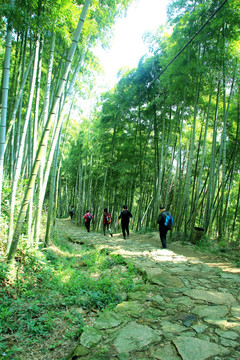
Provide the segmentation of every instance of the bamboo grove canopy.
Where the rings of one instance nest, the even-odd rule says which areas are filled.
[[[2,66],[1,151],[0,161],[3,187],[1,215],[9,224],[7,251],[10,259],[14,256],[20,235],[26,236],[29,245],[38,245],[42,209],[48,209],[48,220],[45,243],[48,243],[50,226],[55,216],[68,216],[69,207],[74,204],[76,211],[76,223],[81,225],[84,211],[89,207],[94,215],[94,227],[97,231],[101,226],[103,208],[107,206],[116,220],[123,204],[127,203],[134,215],[136,228],[156,228],[156,219],[160,205],[164,204],[173,213],[175,220],[174,231],[186,234],[195,226],[201,226],[208,235],[221,240],[238,242],[240,233],[239,218],[239,191],[240,187],[239,166],[239,43],[240,0],[228,0],[203,28],[203,26],[222,2],[174,0],[168,4],[168,30],[160,27],[154,34],[146,34],[145,38],[151,54],[142,56],[136,69],[119,73],[119,81],[112,90],[102,95],[89,118],[76,114],[76,105],[81,106],[81,98],[90,97],[95,85],[95,74],[100,67],[91,49],[99,42],[105,47],[111,35],[111,27],[116,17],[126,9],[130,1],[108,1],[64,2],[38,1],[26,6],[17,1],[12,0],[1,5]],[[184,47],[197,32],[197,37],[181,52]],[[175,57],[174,62],[159,76],[162,71]]]

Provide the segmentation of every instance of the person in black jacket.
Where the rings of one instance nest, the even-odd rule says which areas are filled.
[[[75,213],[75,210],[73,205],[72,204],[71,210],[69,212],[71,219],[72,220]]]
[[[131,212],[127,209],[127,205],[124,205],[122,210],[119,216],[118,221],[119,222],[121,218],[121,225],[123,234],[123,238],[126,239],[126,232],[128,237],[129,235],[129,221],[132,216]]]
[[[166,211],[165,207],[160,207],[160,215],[158,217],[157,222],[159,225],[160,238],[161,240],[163,249],[167,249],[166,240],[167,233],[169,229],[164,225],[166,218]]]

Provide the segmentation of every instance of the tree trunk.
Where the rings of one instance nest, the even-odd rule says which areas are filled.
[[[32,79],[31,83],[28,103],[27,110],[23,127],[21,139],[20,146],[17,158],[16,168],[15,169],[14,178],[11,191],[11,203],[9,221],[9,234],[8,238],[7,253],[9,250],[12,242],[13,230],[13,222],[15,207],[16,195],[17,187],[20,176],[23,160],[25,141],[30,118],[31,116],[31,112],[33,99],[35,86],[36,82],[37,68],[39,56],[39,36],[36,41],[35,48],[35,55],[34,62]]]
[[[53,219],[54,205],[55,201],[54,200],[56,196],[56,182],[57,168],[59,153],[59,145],[61,136],[61,132],[60,132],[58,141],[58,145],[55,150],[54,159],[52,168],[51,181],[50,188],[50,192],[48,208],[48,213],[46,230],[45,237],[45,246],[47,247],[49,243],[49,241],[51,225]]]
[[[219,79],[218,84],[216,97],[215,114],[214,118],[213,135],[212,146],[211,157],[211,161],[209,175],[209,183],[207,191],[207,200],[205,214],[205,218],[204,225],[205,231],[206,233],[208,228],[211,223],[212,212],[213,206],[213,201],[216,188],[214,179],[215,177],[214,172],[216,165],[216,149],[217,131],[218,109],[219,99],[220,89],[220,85],[221,81]]]
[[[36,220],[34,238],[35,243],[39,242],[40,229],[41,217],[42,206],[44,199],[45,195],[45,191],[43,191],[43,185],[44,167],[46,156],[46,150],[45,148],[41,161],[39,171],[38,197],[37,207],[36,212]],[[56,37],[55,33],[53,33],[51,39],[50,52],[50,56],[48,66],[47,79],[45,93],[45,98],[43,108],[43,119],[42,123],[44,129],[47,119],[49,106],[49,102],[51,85],[52,70],[53,64],[55,44]]]
[[[3,177],[4,152],[5,148],[6,126],[7,117],[8,101],[9,82],[10,62],[11,57],[12,37],[12,24],[10,20],[9,20],[7,29],[6,46],[4,62],[3,76],[2,89],[2,103],[1,101],[2,107],[1,111],[0,142],[0,216],[1,214],[2,193]],[[9,0],[9,4],[12,9],[14,8],[15,0]]]
[[[210,93],[209,97],[207,114],[206,119],[204,134],[203,144],[201,150],[202,155],[201,156],[201,161],[199,173],[197,180],[196,193],[194,204],[194,208],[193,209],[191,222],[192,226],[194,226],[196,221],[198,205],[200,194],[200,190],[202,186],[203,168],[204,168],[205,158],[206,146],[208,129],[210,110],[212,99],[213,85],[213,81],[211,81],[210,89]],[[203,219],[201,219],[201,223],[203,223]]]
[[[54,102],[51,113],[46,124],[41,140],[39,145],[38,150],[31,175],[29,181],[27,190],[25,194],[19,214],[13,238],[10,249],[8,255],[8,260],[11,260],[15,255],[24,220],[25,220],[27,210],[30,199],[33,194],[33,189],[35,182],[41,159],[44,149],[47,145],[46,141],[47,141],[50,130],[59,104],[59,100],[62,94],[70,69],[74,54],[75,53],[80,36],[82,28],[90,2],[90,0],[86,0],[84,4],[77,28],[74,37],[72,44],[69,50],[66,62],[65,67]]]

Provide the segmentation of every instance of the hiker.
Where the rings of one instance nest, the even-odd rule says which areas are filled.
[[[131,212],[127,209],[127,205],[123,205],[123,209],[120,214],[118,220],[118,224],[121,218],[121,224],[123,236],[124,239],[126,239],[126,232],[128,237],[129,237],[129,221],[132,216]],[[133,220],[132,223],[133,225]]]
[[[103,224],[104,236],[106,236],[106,227],[109,233],[110,233],[111,237],[113,237],[113,236],[110,226],[112,219],[112,217],[110,213],[109,213],[107,208],[105,208],[104,211],[103,220]]]
[[[163,249],[167,249],[166,238],[168,230],[170,230],[173,223],[173,219],[171,213],[167,211],[165,207],[160,207],[160,214],[158,217],[157,222],[159,225],[160,238],[161,240]],[[164,224],[166,223],[166,219],[168,215],[172,218],[171,223],[169,224]]]
[[[75,210],[73,204],[69,213],[71,218],[71,220],[72,220],[75,213]]]
[[[93,218],[93,216],[88,209],[86,213],[83,218],[84,220],[85,218],[85,225],[88,232],[90,232],[90,223]]]

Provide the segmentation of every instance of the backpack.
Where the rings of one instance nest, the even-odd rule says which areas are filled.
[[[91,214],[87,214],[87,220],[91,221],[92,219],[92,218]]]
[[[106,214],[105,216],[107,223],[110,223],[111,221],[111,216],[109,213],[108,215]]]
[[[165,212],[166,217],[165,220],[164,225],[168,230],[172,230],[171,229],[173,225],[174,221],[173,217],[170,212]]]

